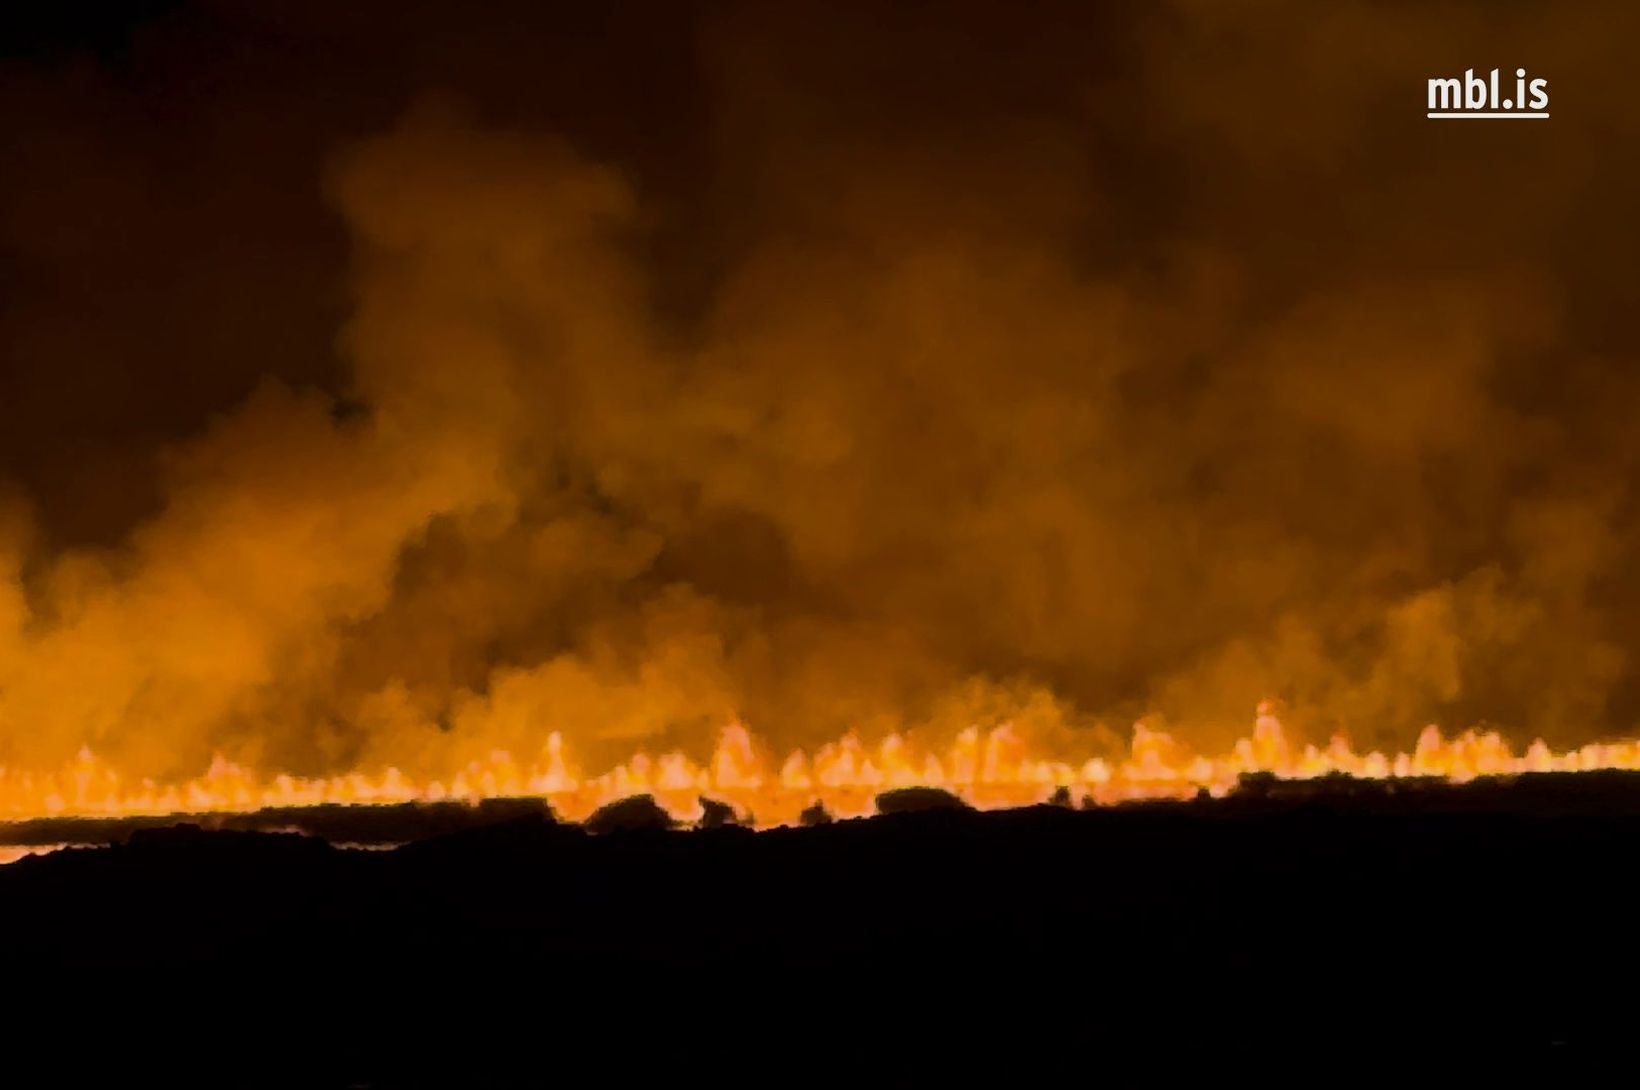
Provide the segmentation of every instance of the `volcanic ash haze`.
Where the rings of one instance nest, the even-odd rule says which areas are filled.
[[[386,765],[435,770],[497,748],[531,754],[560,730],[590,766],[642,747],[707,751],[722,725],[744,721],[774,750],[909,728],[934,741],[1008,720],[1046,751],[1093,755],[1118,747],[1141,715],[1206,750],[1244,733],[1260,699],[1279,698],[1290,732],[1406,748],[1424,725],[1491,723],[1560,745],[1633,731],[1637,621],[1633,324],[1616,320],[1632,287],[1635,97],[1594,92],[1634,34],[1626,7],[1534,13],[1503,6],[1260,5],[1237,15],[1189,3],[1099,14],[960,6],[937,27],[864,7],[709,7],[687,17],[682,81],[699,97],[690,184],[673,184],[618,140],[499,111],[457,58],[437,69],[454,96],[419,100],[376,136],[328,132],[306,178],[346,226],[353,258],[339,382],[298,361],[199,413],[186,439],[139,437],[123,461],[153,472],[155,502],[104,541],[64,534],[45,471],[19,470],[0,517],[0,765],[55,768],[85,745],[137,775],[190,775],[218,751],[259,767],[309,773]],[[1425,77],[1446,74],[1455,55],[1549,74],[1556,115],[1548,125],[1440,132],[1420,115]],[[4,245],[44,269],[94,267],[100,241],[52,232],[51,182],[103,157],[96,134],[44,148],[5,189]],[[140,87],[14,60],[4,87],[5,117],[44,101],[72,137],[90,102],[142,94]],[[10,317],[0,327],[11,368],[45,368],[79,342]],[[21,396],[6,408],[20,450],[38,422]],[[162,21],[132,48],[169,55],[174,27]],[[625,72],[620,39],[580,47]],[[498,32],[489,68],[526,64]],[[129,227],[164,262],[160,228]],[[589,98],[589,117],[641,108]],[[298,44],[318,15],[289,15]],[[143,354],[87,367],[145,367]]]

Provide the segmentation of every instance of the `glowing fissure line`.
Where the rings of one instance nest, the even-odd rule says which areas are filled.
[[[792,752],[782,764],[740,724],[730,724],[705,765],[675,751],[658,757],[640,753],[600,776],[582,776],[560,735],[550,734],[537,756],[520,760],[501,750],[448,768],[442,776],[412,776],[392,768],[311,779],[269,774],[218,758],[202,776],[176,785],[131,780],[90,751],[54,772],[0,768],[0,821],[251,812],[264,809],[441,802],[474,803],[486,798],[545,798],[561,817],[579,821],[604,804],[636,794],[650,794],[681,822],[700,819],[702,795],[724,801],[762,827],[795,823],[816,801],[837,817],[874,813],[876,795],[889,789],[918,786],[947,789],[979,808],[1031,805],[1060,792],[1070,802],[1100,805],[1134,800],[1228,794],[1245,773],[1268,773],[1282,779],[1305,780],[1337,773],[1364,779],[1435,777],[1459,783],[1485,776],[1640,768],[1640,742],[1593,743],[1558,754],[1538,740],[1519,754],[1496,732],[1470,730],[1448,740],[1433,725],[1424,729],[1411,753],[1356,752],[1342,736],[1322,746],[1289,742],[1277,717],[1262,708],[1252,733],[1218,756],[1200,755],[1167,733],[1137,724],[1126,756],[1071,761],[1037,751],[1008,723],[986,732],[971,726],[945,747],[927,750],[896,734],[870,745],[851,733],[816,750]]]

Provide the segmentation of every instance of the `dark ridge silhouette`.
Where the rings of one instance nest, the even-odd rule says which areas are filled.
[[[236,831],[295,831],[328,840],[367,845],[393,845],[535,815],[554,819],[549,803],[539,798],[500,798],[471,803],[460,801],[361,806],[329,805],[264,809],[247,813],[216,813],[98,818],[50,818],[0,824],[0,845],[105,844],[122,842],[138,830],[160,828],[186,823],[213,830]]]
[[[1241,791],[1226,799],[1080,810],[1051,805],[987,812],[944,806],[759,833],[733,826],[646,836],[597,836],[594,831],[661,828],[652,798],[623,799],[584,827],[557,823],[542,809],[386,851],[344,850],[312,837],[198,827],[137,828],[115,847],[59,851],[0,868],[0,975],[36,1016],[96,1027],[98,1043],[74,1062],[193,1064],[204,1048],[225,1049],[232,1061],[199,1067],[218,1086],[544,1085],[570,1069],[665,1077],[685,1067],[731,1082],[795,1070],[840,1081],[866,1071],[954,1081],[1091,1078],[1116,1085],[1177,1085],[1191,1071],[1284,1070],[1335,1083],[1371,1062],[1426,1063],[1430,1051],[1473,1076],[1488,1061],[1535,1085],[1569,1085],[1632,1040],[1632,981],[1640,978],[1640,949],[1627,939],[1640,906],[1631,862],[1640,843],[1640,795],[1634,775],[1597,773],[1370,793],[1356,783],[1318,781],[1302,792]]]

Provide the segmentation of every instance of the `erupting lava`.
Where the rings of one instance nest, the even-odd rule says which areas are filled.
[[[599,776],[580,775],[557,732],[549,735],[539,755],[527,762],[498,751],[441,779],[413,780],[394,768],[315,779],[266,776],[218,758],[203,775],[184,783],[129,782],[87,750],[70,766],[49,774],[0,768],[0,820],[247,811],[328,804],[357,805],[535,796],[546,798],[559,815],[578,820],[617,798],[648,792],[681,821],[700,818],[700,795],[726,800],[759,827],[793,823],[816,800],[839,817],[868,814],[879,791],[905,786],[940,786],[981,809],[1034,804],[1065,787],[1073,800],[1102,804],[1141,799],[1188,797],[1204,789],[1215,796],[1226,794],[1244,772],[1265,772],[1293,780],[1339,773],[1362,778],[1431,776],[1460,782],[1482,776],[1537,772],[1640,768],[1640,743],[1593,744],[1558,754],[1538,740],[1518,755],[1498,733],[1467,731],[1449,741],[1433,725],[1424,730],[1411,754],[1356,753],[1342,736],[1323,748],[1289,745],[1279,719],[1262,706],[1251,735],[1220,756],[1197,756],[1168,734],[1136,724],[1128,758],[1112,763],[1095,757],[1079,764],[1041,758],[1008,724],[989,731],[969,728],[944,752],[919,751],[896,734],[869,748],[851,733],[811,754],[795,751],[777,767],[761,758],[750,733],[740,724],[729,725],[705,766],[676,751],[656,758],[641,753]]]

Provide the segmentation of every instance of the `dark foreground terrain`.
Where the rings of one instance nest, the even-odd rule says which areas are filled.
[[[796,830],[588,833],[503,805],[484,823],[387,851],[344,851],[312,837],[226,830],[140,829],[112,847],[65,851],[0,868],[0,980],[22,1012],[7,1026],[9,1057],[49,1055],[57,1077],[9,1085],[115,1085],[91,1069],[123,1072],[129,1085],[399,1086],[883,1083],[1128,1085],[1405,1083],[1626,1084],[1636,1055],[1640,949],[1635,873],[1640,835],[1640,783],[1627,774],[1582,774],[1452,788],[1252,785],[1232,800],[1085,812],[1049,807],[998,813],[932,810]],[[74,1035],[67,1052],[39,1046],[42,1025]]]

